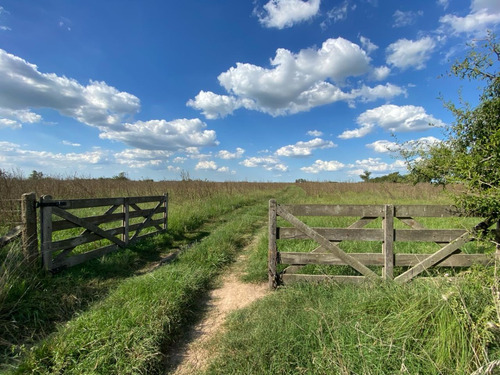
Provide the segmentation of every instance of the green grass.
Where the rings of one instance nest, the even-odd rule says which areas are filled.
[[[110,293],[108,297],[63,326],[53,335],[32,350],[16,372],[81,374],[92,373],[120,374],[129,373],[152,373],[159,372],[162,365],[161,350],[173,340],[190,317],[193,306],[198,298],[209,286],[215,275],[219,273],[222,267],[232,260],[237,250],[245,244],[244,237],[263,224],[262,218],[265,213],[265,208],[262,204],[239,209],[226,218],[227,222],[216,229],[196,245],[183,252],[176,261],[153,272],[126,280]]]
[[[0,369],[17,362],[23,352],[56,330],[58,326],[90,309],[100,301],[106,298],[112,290],[129,278],[147,271],[169,253],[188,244],[200,241],[214,230],[228,221],[235,209],[251,206],[268,199],[270,191],[261,191],[247,194],[220,195],[216,194],[201,200],[178,202],[170,202],[169,213],[170,219],[168,233],[146,239],[128,248],[63,271],[53,275],[41,271],[37,265],[28,267],[24,264],[19,246],[14,246],[10,252],[8,248],[0,249],[0,333]],[[261,217],[265,217],[264,210]]]
[[[391,283],[367,284],[360,286],[328,284],[302,284],[281,289],[250,307],[233,314],[227,325],[227,332],[211,345],[217,353],[206,374],[403,374],[469,374],[486,362],[500,357],[499,340],[486,330],[486,322],[495,319],[491,289],[493,281],[492,271],[478,270],[467,274],[461,282],[454,284],[445,283],[417,282],[405,285]]]

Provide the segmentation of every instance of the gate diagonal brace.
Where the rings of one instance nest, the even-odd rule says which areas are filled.
[[[277,207],[277,214],[287,221],[307,236],[315,241],[359,272],[368,278],[375,279],[379,279],[379,276],[357,260],[346,253],[336,245],[332,243],[326,238],[308,226],[279,205]]]
[[[117,238],[113,236],[108,234],[102,229],[97,226],[82,219],[60,208],[54,207],[52,213],[58,216],[82,227],[104,238],[109,240],[121,247],[125,247],[126,243]]]

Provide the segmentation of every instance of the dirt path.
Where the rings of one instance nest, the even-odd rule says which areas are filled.
[[[251,246],[256,246],[253,241],[242,253],[237,260],[221,278],[221,286],[211,291],[206,302],[206,313],[202,320],[195,326],[191,330],[182,341],[172,349],[168,355],[169,363],[173,366],[166,374],[180,375],[195,374],[202,371],[206,368],[208,360],[213,354],[208,345],[210,341],[214,338],[215,334],[219,333],[228,314],[234,311],[245,307],[268,293],[268,287],[267,283],[255,284],[244,283],[239,280],[242,266],[246,258],[246,250]]]

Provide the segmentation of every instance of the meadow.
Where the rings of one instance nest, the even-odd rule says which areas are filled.
[[[216,283],[217,278],[254,237],[258,238],[248,257],[243,278],[246,282],[257,283],[267,280],[267,204],[271,197],[280,203],[393,204],[450,204],[449,191],[437,186],[396,184],[305,182],[297,184],[251,183],[217,183],[205,181],[133,181],[113,179],[24,179],[9,175],[0,180],[3,197],[15,200],[24,192],[35,191],[38,195],[51,194],[55,199],[169,194],[169,229],[167,233],[146,240],[124,250],[52,275],[39,270],[37,265],[23,264],[16,243],[1,250],[0,299],[0,368],[9,373],[70,374],[140,374],[163,373],[169,367],[164,355],[188,327],[200,318],[198,302]],[[251,306],[232,315],[223,330],[210,345],[213,358],[206,372],[210,374],[265,373],[288,374],[304,373],[311,374],[467,374],[500,357],[499,337],[494,329],[500,322],[496,267],[459,270],[457,283],[413,282],[403,286],[390,283],[354,287],[332,284],[302,284],[281,288]],[[176,258],[160,267],[162,260],[174,253]],[[495,251],[486,245],[468,251]],[[312,245],[305,241],[299,246],[305,252]],[[456,221],[442,224],[455,227]],[[3,216],[3,228],[9,224]],[[319,273],[332,270],[314,269]]]

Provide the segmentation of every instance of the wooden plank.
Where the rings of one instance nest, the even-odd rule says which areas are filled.
[[[44,201],[44,204],[55,204],[59,203],[61,208],[68,209],[75,209],[96,207],[118,205],[122,205],[124,199],[122,196],[117,198],[102,198],[80,199],[54,200],[52,199]],[[164,196],[149,196],[147,197],[127,197],[132,204],[145,203],[162,201],[164,198]]]
[[[384,208],[384,218],[382,223],[384,234],[384,239],[382,247],[382,252],[384,256],[384,266],[382,272],[382,277],[386,280],[391,280],[394,278],[394,274],[393,270],[394,266],[394,241],[395,237],[394,230],[394,205],[386,205]]]
[[[471,240],[471,234],[486,230],[492,225],[493,219],[489,218],[476,225],[470,233],[465,233],[435,253],[397,277],[395,281],[407,282],[430,267],[436,264],[459,248],[463,245]]]
[[[163,216],[163,230],[167,230],[168,228],[168,193],[165,193],[164,196]]]
[[[277,287],[278,283],[277,270],[277,246],[276,242],[277,220],[277,204],[276,200],[272,199],[269,201],[268,224],[268,283],[269,289],[273,290]]]
[[[460,216],[458,211],[455,206],[443,205],[395,205],[395,217],[399,218],[400,217],[447,217]]]
[[[361,217],[361,218],[346,228],[349,229],[359,229],[364,227],[378,218],[379,217]],[[304,267],[302,266],[298,266],[292,265],[287,267],[283,272],[287,271],[292,273],[297,272],[302,268]],[[313,250],[312,249],[312,253],[319,252],[328,252],[328,250],[323,248],[322,246],[319,246]],[[334,241],[332,242],[339,243],[343,241],[341,241]]]
[[[93,224],[85,221],[70,213],[64,210],[57,207],[52,208],[54,214],[74,223],[79,225],[84,228],[104,238],[108,239],[118,245],[124,248],[125,243],[121,240],[107,233],[104,230]]]
[[[115,213],[111,214],[105,214],[97,216],[85,217],[81,219],[96,225],[98,225],[110,222],[120,221],[123,220],[123,213]],[[58,220],[53,222],[53,232],[70,229],[75,228],[80,226],[76,224],[66,220]]]
[[[131,204],[149,203],[154,202],[161,202],[165,199],[165,195],[159,195],[157,196],[146,196],[132,197],[128,197],[130,205]]]
[[[122,236],[122,241],[126,244],[130,243],[129,242],[129,236],[130,210],[130,206],[128,198],[124,198],[124,200],[122,208],[122,216],[123,214],[122,226],[124,229]]]
[[[20,237],[21,237],[23,227],[20,224],[12,229],[5,235],[1,237],[0,238],[0,248],[5,246],[9,243]]]
[[[371,217],[379,217],[383,215],[383,205],[279,205],[293,216],[348,216]]]
[[[22,234],[22,246],[23,254],[29,265],[33,265],[38,257],[38,241],[37,226],[36,199],[36,195],[33,191],[32,193],[23,194],[21,202]]]
[[[454,240],[462,235],[467,233],[467,231],[462,229],[420,229],[416,230],[408,229],[396,229],[395,232],[394,240],[400,242],[429,242],[444,243],[448,243]]]
[[[334,265],[347,265],[343,260],[330,253],[311,253],[289,252],[278,252],[279,264],[285,264],[302,265],[311,264]],[[434,267],[468,267],[474,264],[479,264],[486,265],[493,264],[495,258],[490,254],[453,254],[434,265]],[[394,266],[413,266],[427,259],[431,254],[395,254]],[[364,265],[379,266],[384,266],[384,255],[381,253],[349,253],[349,255],[356,259]],[[292,273],[293,271],[286,268],[287,272]]]
[[[313,275],[291,274],[281,274],[281,280],[284,285],[286,285],[301,282],[327,282],[346,283],[350,283],[359,284],[365,282],[370,279],[364,276],[346,276],[324,275]]]
[[[96,249],[85,253],[74,255],[70,257],[55,260],[53,264],[53,268],[70,267],[77,265],[95,258],[103,256],[112,252],[114,252],[120,249],[119,245],[113,244],[108,246],[107,246]]]
[[[52,197],[49,195],[45,195],[40,198],[41,234],[41,246],[42,260],[44,269],[50,271],[52,268],[52,214],[53,207],[49,206],[43,206],[43,203],[47,201],[51,201]]]
[[[137,238],[142,229],[143,229],[147,226],[151,226],[147,224],[152,221],[152,217],[154,214],[155,210],[161,208],[162,202],[160,201],[157,205],[150,213],[140,225],[136,230],[135,234],[134,235],[131,240],[133,241],[133,240]],[[161,220],[161,222],[162,224],[163,220]]]
[[[347,254],[334,244],[320,234],[316,232],[294,216],[278,205],[277,210],[278,215],[282,217],[289,222],[295,227],[300,230],[309,237],[317,242],[322,246],[330,251],[346,262],[349,265],[365,276],[373,278],[379,278],[376,274],[358,261]]]
[[[51,251],[64,250],[69,250],[71,251],[74,247],[93,242],[98,241],[104,238],[100,235],[96,234],[92,232],[88,232],[80,235],[76,237],[73,237],[62,240],[52,242],[51,247]],[[107,236],[114,236],[123,234],[125,229],[123,227],[111,228],[113,229],[104,230]],[[149,227],[161,225],[163,219],[158,219],[149,222],[146,226],[145,225],[142,229]],[[139,223],[137,224],[129,225],[129,231],[132,232],[136,231],[143,223]]]
[[[77,237],[73,237],[62,240],[52,242],[51,249],[52,251],[63,250],[76,247],[85,244],[93,242],[102,240],[104,236],[91,232],[80,235]],[[104,239],[109,239],[108,237],[119,235],[123,234],[125,228],[119,227],[104,231],[107,237]]]
[[[356,228],[352,229],[344,228],[329,228],[309,227],[313,230],[330,241],[338,242],[347,240],[354,241],[382,241],[384,237],[383,236],[383,229],[374,229]],[[277,230],[277,239],[306,239],[310,237],[297,228],[291,227],[279,227]]]

